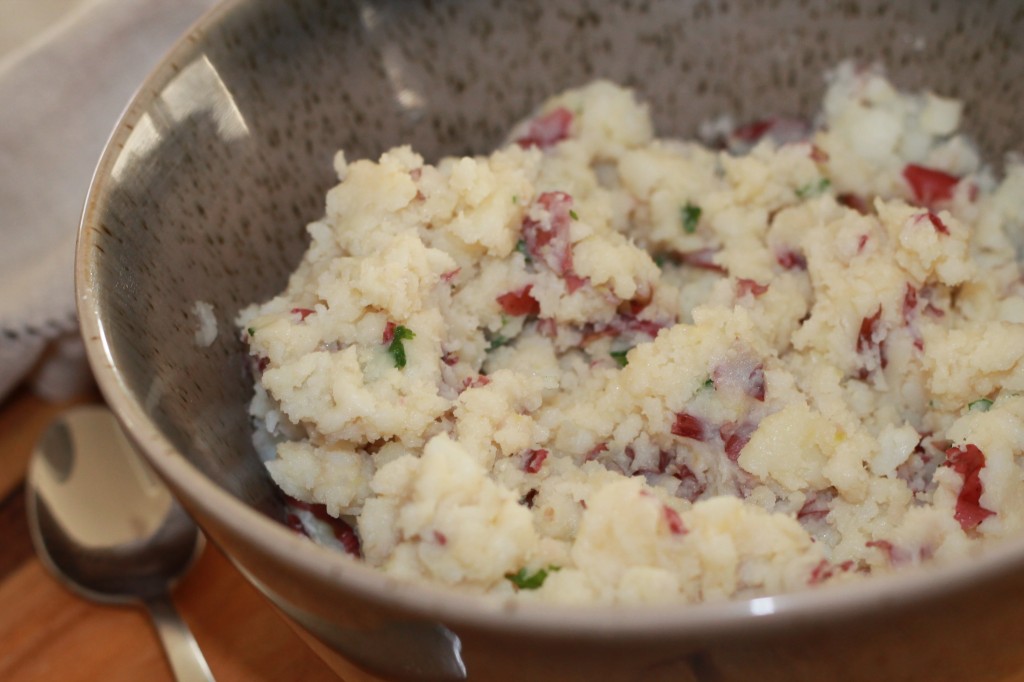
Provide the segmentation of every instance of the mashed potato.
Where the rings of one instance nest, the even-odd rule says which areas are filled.
[[[258,377],[252,411],[271,477],[295,503],[297,525],[390,574],[474,591],[567,603],[699,602],[776,593],[963,557],[1024,526],[1024,287],[1016,254],[1024,215],[1024,166],[1011,163],[998,183],[958,131],[962,106],[938,95],[900,93],[879,71],[844,64],[832,74],[817,125],[777,118],[729,129],[710,145],[654,137],[647,109],[627,90],[601,80],[550,99],[492,155],[427,163],[409,147],[394,148],[376,161],[335,159],[340,183],[327,194],[325,218],[308,226],[312,244],[281,295],[243,311],[239,319]]]

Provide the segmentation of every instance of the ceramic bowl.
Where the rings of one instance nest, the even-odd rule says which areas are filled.
[[[118,125],[98,166],[81,227],[77,259],[78,310],[92,365],[104,394],[137,445],[210,537],[343,676],[409,680],[647,680],[996,679],[1024,664],[1024,539],[1005,544],[975,562],[870,580],[854,586],[743,601],[682,607],[568,609],[487,600],[397,581],[298,536],[282,524],[283,507],[253,449],[246,407],[252,390],[243,346],[231,323],[239,308],[277,292],[305,249],[305,223],[322,216],[325,191],[333,184],[332,154],[342,147],[350,159],[375,156],[396,143],[409,143],[428,158],[493,149],[509,127],[550,94],[600,76],[634,87],[650,103],[661,135],[693,136],[700,121],[731,111],[740,121],[764,113],[811,114],[823,93],[823,72],[843,58],[885,62],[893,81],[906,88],[929,88],[965,99],[968,130],[992,159],[1023,141],[1024,15],[1017,0],[978,2],[851,0],[839,3],[776,0],[585,2],[576,0],[400,1],[236,0],[216,7],[182,38],[140,89]],[[195,301],[212,305],[219,335],[209,347],[195,343]]]

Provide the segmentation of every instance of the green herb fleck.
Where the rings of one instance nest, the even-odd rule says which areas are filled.
[[[818,180],[799,187],[794,191],[799,199],[803,199],[817,196],[823,193],[829,188],[831,184],[829,178],[821,178]]]
[[[968,404],[968,410],[971,411],[986,412],[991,408],[993,401],[986,398],[982,398],[973,401]]]
[[[518,196],[514,194],[511,199],[513,204],[518,204]]]
[[[577,214],[575,210],[571,209],[570,208],[569,213],[570,217],[574,220],[579,220],[578,214]]]
[[[682,225],[685,233],[690,234],[695,233],[702,214],[702,209],[698,206],[688,202],[680,210]]]
[[[663,253],[658,253],[653,258],[654,263],[660,268],[664,268],[665,265],[668,259],[667,255]]]
[[[628,365],[628,360],[626,356],[630,349],[625,349],[618,351],[611,351],[610,353],[611,357],[615,360],[620,367],[624,367]]]
[[[252,337],[255,335],[256,331],[254,327],[249,327],[248,326],[247,331],[250,337]]]
[[[526,263],[528,264],[532,262],[532,259],[529,253],[524,239],[519,239],[516,245],[516,250],[521,253],[524,257]]]
[[[710,389],[715,390],[715,385],[713,379],[709,376],[705,381],[702,386],[703,389]]]
[[[499,334],[491,338],[487,350],[489,352],[506,345],[509,343],[510,339],[504,336]]]
[[[505,575],[506,579],[510,580],[518,589],[535,590],[541,587],[550,573],[560,571],[560,566],[549,565],[546,569],[542,568],[531,574],[526,567],[522,568],[517,573],[510,573]]]
[[[403,368],[407,365],[407,360],[403,341],[414,338],[415,336],[414,332],[402,325],[395,326],[392,340],[387,350],[391,355],[397,368]]]

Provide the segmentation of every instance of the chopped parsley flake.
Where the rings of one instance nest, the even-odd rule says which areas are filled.
[[[560,570],[560,566],[549,565],[546,569],[542,568],[531,574],[526,567],[522,568],[516,573],[510,573],[505,575],[506,579],[510,580],[518,589],[535,590],[541,587],[550,573]]]
[[[611,357],[615,360],[620,367],[624,367],[628,365],[628,360],[626,356],[630,349],[625,349],[618,351],[611,351],[610,353]]]
[[[248,326],[247,331],[250,337],[254,336],[256,332],[256,331],[254,327],[249,327]]]
[[[510,339],[504,336],[499,334],[491,338],[487,350],[489,352],[506,345],[509,343]]]
[[[578,214],[577,214],[575,210],[570,209],[569,212],[570,217],[574,220],[579,220]]]
[[[518,196],[513,194],[511,199],[513,204],[518,204]]]
[[[715,385],[713,379],[709,376],[702,385],[702,389],[710,389],[715,390]]]
[[[685,233],[690,234],[695,233],[702,214],[702,209],[698,206],[688,202],[680,210],[682,225]]]
[[[524,239],[519,239],[516,245],[516,250],[521,253],[524,257],[526,263],[531,263],[532,259],[529,253]]]
[[[391,355],[397,368],[405,368],[407,361],[403,340],[415,338],[414,332],[402,325],[395,326],[392,341],[388,347],[388,351]]]
[[[831,184],[829,178],[820,178],[818,181],[809,183],[796,189],[795,192],[798,198],[803,199],[817,196],[823,193],[829,188]]]
[[[968,410],[970,411],[987,412],[993,404],[993,401],[986,398],[982,398],[973,401],[968,404]]]

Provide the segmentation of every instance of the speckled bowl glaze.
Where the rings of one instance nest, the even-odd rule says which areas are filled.
[[[104,393],[139,447],[214,541],[346,679],[462,680],[842,680],[996,680],[1024,663],[1024,539],[997,548],[979,561],[780,597],[688,607],[559,609],[531,604],[510,604],[401,583],[301,538],[282,525],[283,509],[252,447],[246,408],[251,389],[243,348],[231,322],[240,307],[278,292],[306,246],[305,223],[321,216],[335,149],[344,148],[350,159],[375,155],[405,141],[428,157],[492,149],[510,126],[548,95],[600,75],[634,87],[652,104],[659,134],[691,136],[701,120],[730,111],[742,120],[765,113],[812,114],[823,90],[823,72],[843,58],[884,62],[899,86],[928,87],[965,99],[968,128],[993,160],[1024,141],[1024,11],[1017,0],[974,2],[859,0],[832,2],[765,0],[580,2],[576,0],[400,1],[234,0],[217,7],[181,39],[131,102],[98,166],[82,223],[77,260],[79,311],[89,356]],[[194,343],[196,300],[212,303],[220,334],[209,348]]]

